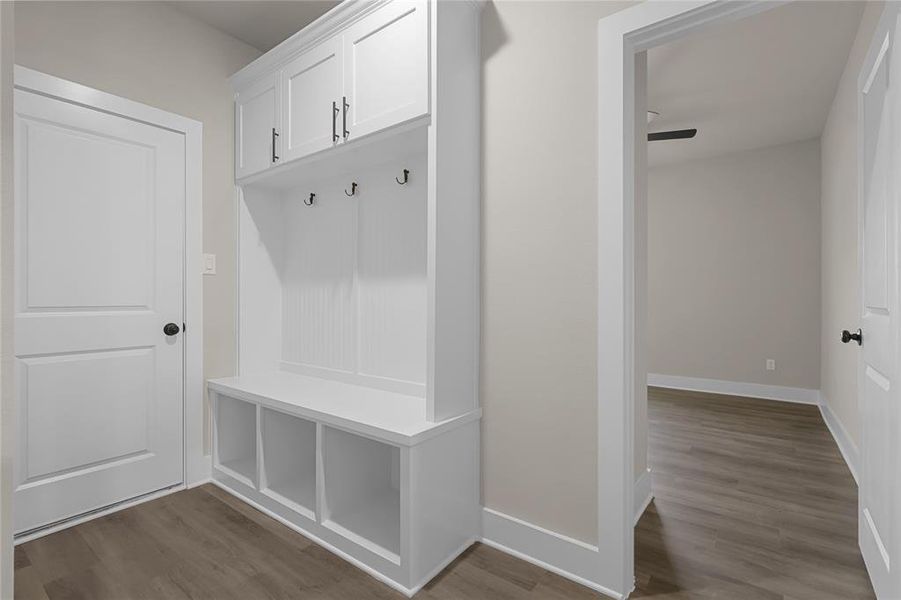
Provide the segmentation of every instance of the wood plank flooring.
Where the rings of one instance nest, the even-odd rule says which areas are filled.
[[[16,548],[15,594],[18,600],[82,599],[86,600],[167,599],[254,600],[258,599],[331,600],[403,600],[403,596],[310,541],[210,484],[136,506],[21,545]],[[488,600],[594,600],[598,595],[577,584],[481,544],[474,545],[415,597],[419,600],[481,599]]]
[[[680,392],[650,391],[651,455],[656,499],[636,526],[636,597],[663,599],[745,599],[824,600],[874,597],[856,545],[856,487],[815,407]],[[297,534],[212,485],[174,494],[23,544],[16,548],[15,598],[42,600],[208,599],[401,600],[403,596]],[[416,596],[420,600],[578,600],[601,597],[587,588],[477,543]]]
[[[636,527],[636,598],[693,598],[813,600],[875,598],[857,544],[857,487],[816,407],[788,403],[649,388],[650,456],[655,499]]]

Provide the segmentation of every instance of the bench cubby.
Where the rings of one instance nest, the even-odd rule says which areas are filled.
[[[261,458],[260,488],[261,492],[307,516],[314,520],[316,509],[316,483],[317,477],[316,462],[317,430],[316,423],[267,408],[261,408],[260,413],[261,425],[260,436]]]
[[[254,486],[257,478],[257,438],[256,434],[257,422],[256,405],[229,397],[224,397],[216,404],[216,437],[223,441],[217,445],[215,456],[216,466],[247,485]]]

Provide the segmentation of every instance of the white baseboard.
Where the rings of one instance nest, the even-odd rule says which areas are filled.
[[[648,373],[647,384],[655,387],[731,395],[815,405],[820,405],[820,390],[812,389],[729,381],[670,375]]]
[[[611,597],[620,600],[624,596],[611,590],[594,581],[600,560],[598,547],[548,530],[488,508],[482,508],[482,542],[487,545]]]
[[[822,417],[833,437],[855,481],[859,484],[857,467],[859,459],[859,452],[857,447],[851,439],[846,430],[834,413],[824,397],[820,407]]]
[[[186,486],[186,489],[193,489],[209,483],[213,483],[212,477],[207,477],[209,478],[202,479],[191,483]]]
[[[641,475],[635,483],[634,490],[635,511],[634,512],[634,525],[637,525],[638,521],[653,499],[653,495],[651,483],[651,469],[648,468],[645,473]]]

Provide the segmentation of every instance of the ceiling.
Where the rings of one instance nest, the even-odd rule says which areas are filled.
[[[648,108],[661,114],[649,127],[653,131],[696,127],[699,131],[695,139],[658,142],[649,144],[649,164],[659,165],[814,138],[821,134],[865,4],[851,0],[836,2],[792,2],[648,51]],[[198,1],[171,1],[169,5],[265,52],[336,6],[337,0],[274,1],[270,0]]]
[[[794,2],[648,51],[648,109],[661,113],[649,127],[650,131],[698,128],[697,137],[688,140],[654,142],[649,144],[649,165],[658,165],[815,138],[821,134],[865,5],[861,2],[800,2]]]
[[[340,2],[331,0],[281,1],[261,0],[209,1],[195,1],[173,1],[168,3],[177,9],[192,16],[225,33],[246,43],[262,52],[266,52],[336,6]]]

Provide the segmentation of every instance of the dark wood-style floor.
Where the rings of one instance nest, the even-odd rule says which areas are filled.
[[[636,598],[697,599],[815,600],[875,598],[857,544],[857,487],[818,411],[814,406],[650,388],[649,393],[650,451],[655,499],[636,527]]]
[[[133,507],[18,546],[16,550],[15,592],[17,599],[150,600],[166,599],[253,600],[261,599],[324,600],[403,600],[403,596],[291,530],[213,486],[209,484]],[[588,589],[483,545],[474,545],[415,597],[420,600],[480,599],[489,600],[525,599],[530,600],[597,599]]]
[[[656,498],[636,527],[636,597],[664,599],[844,599],[873,597],[856,544],[856,487],[815,407],[654,390],[650,391],[651,453]],[[24,544],[16,548],[15,586],[18,599],[207,599],[400,600],[404,597],[278,523],[212,486],[176,493]],[[598,594],[537,567],[477,543],[416,596],[421,600],[550,600],[599,598]]]

